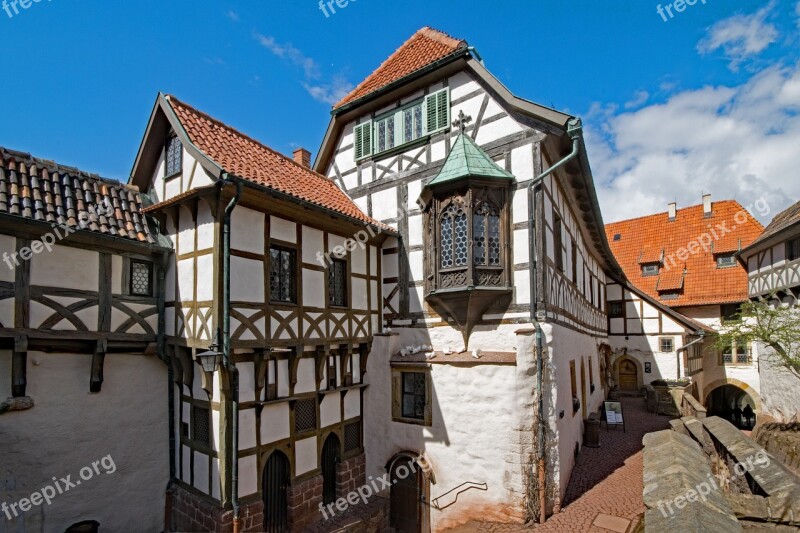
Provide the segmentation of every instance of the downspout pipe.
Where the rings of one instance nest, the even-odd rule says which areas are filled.
[[[166,491],[169,495],[176,480],[176,466],[175,456],[176,446],[175,423],[175,394],[174,385],[175,381],[172,357],[168,352],[166,344],[165,296],[164,292],[166,273],[169,258],[168,254],[161,254],[158,272],[158,306],[159,316],[158,321],[157,352],[161,360],[167,365],[168,383],[168,410],[169,426],[168,430],[169,442],[169,479]],[[170,496],[169,505],[165,512],[165,531],[172,531],[172,507],[173,503]]]
[[[233,180],[226,172],[223,176],[223,182],[234,184],[236,189],[235,194],[226,207],[224,212],[223,223],[223,304],[222,308],[223,318],[222,323],[223,362],[231,380],[232,422],[232,449],[233,453],[231,471],[231,498],[233,513],[233,533],[239,533],[241,526],[239,511],[238,488],[238,456],[239,440],[238,436],[239,412],[239,378],[238,369],[232,358],[230,344],[230,305],[231,295],[230,278],[231,216],[240,199],[242,187],[240,180]]]
[[[677,373],[676,377],[678,381],[681,379],[681,353],[688,350],[693,345],[703,341],[706,333],[704,330],[699,330],[694,333],[700,337],[688,343],[677,350],[676,351]]]
[[[536,227],[536,221],[537,213],[534,189],[538,187],[544,179],[576,157],[579,153],[582,131],[582,124],[580,118],[574,118],[569,121],[567,128],[567,133],[572,140],[573,147],[571,152],[540,175],[530,181],[527,187],[528,199],[528,232],[529,250],[530,320],[535,329],[537,388],[539,394],[537,408],[537,413],[539,420],[537,431],[538,450],[537,448],[539,511],[540,523],[544,523],[546,516],[545,426],[543,383],[543,369],[544,333],[537,318],[538,310],[538,292],[537,288],[538,270]]]

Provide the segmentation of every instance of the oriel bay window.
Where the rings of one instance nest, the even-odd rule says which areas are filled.
[[[506,299],[510,300],[512,278],[509,211],[511,188],[515,178],[495,163],[469,136],[462,133],[457,139],[440,173],[426,185],[420,198],[425,220],[425,298],[441,316],[456,322],[466,340],[474,324],[491,305],[502,306]]]

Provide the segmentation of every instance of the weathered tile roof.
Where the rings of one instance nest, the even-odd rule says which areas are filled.
[[[738,265],[728,268],[717,268],[715,254],[735,252],[749,245],[762,232],[762,225],[736,201],[713,202],[711,217],[705,218],[702,204],[678,210],[675,221],[670,222],[666,212],[605,225],[607,237],[612,250],[630,282],[640,290],[656,300],[671,307],[732,303],[744,301],[748,298],[747,273]],[[664,257],[659,276],[642,276],[642,258],[654,259],[662,249]],[[689,248],[692,242],[697,242],[696,253],[688,253],[688,258],[682,261],[678,257],[678,249]],[[683,289],[677,299],[661,299],[659,291],[674,291]],[[706,251],[699,245],[706,239],[710,241]]]
[[[29,154],[10,150],[0,147],[0,213],[84,230],[146,243],[156,244],[156,238],[151,232],[143,212],[142,198],[137,188],[45,160],[33,157]]]
[[[466,41],[456,39],[440,31],[428,27],[424,27],[419,30],[388,58],[371,74],[333,107],[335,109],[379,90],[431,64],[467,47]]]
[[[365,223],[378,225],[379,223],[361,211],[351,199],[330,179],[304,166],[183,102],[170,94],[167,99],[192,143],[202,152],[226,172],[286,194],[298,199],[330,210]]]
[[[800,222],[800,201],[799,201],[777,215],[768,225],[763,232],[752,244],[756,244],[769,238],[792,225]]]

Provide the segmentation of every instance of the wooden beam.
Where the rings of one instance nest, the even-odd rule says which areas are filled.
[[[92,358],[90,384],[90,392],[97,393],[101,391],[103,380],[103,375],[104,361],[107,349],[107,343],[105,339],[97,342]]]

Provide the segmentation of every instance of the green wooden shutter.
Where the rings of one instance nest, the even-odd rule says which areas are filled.
[[[372,155],[372,123],[370,120],[369,122],[357,125],[354,129],[354,143],[355,159],[358,160]]]
[[[450,120],[449,89],[443,89],[427,96],[425,102],[426,103],[427,133],[432,133],[446,129],[449,125]]]

